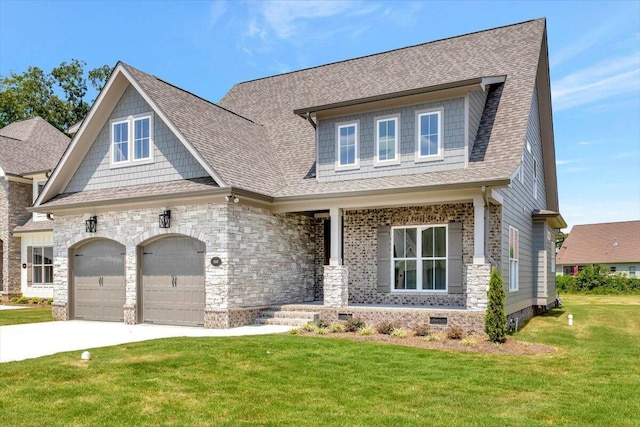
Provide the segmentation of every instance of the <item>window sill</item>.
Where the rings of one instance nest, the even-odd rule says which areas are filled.
[[[391,294],[406,295],[417,295],[415,294],[424,295],[444,295],[448,294],[448,290],[391,290]]]
[[[435,162],[444,160],[444,156],[440,155],[434,155],[432,156],[416,156],[415,159],[415,163],[422,163]]]
[[[397,166],[401,164],[400,160],[379,161],[375,160],[374,159],[374,163],[373,167],[376,168],[392,166]]]
[[[152,164],[154,161],[153,157],[146,159],[135,160],[123,162],[113,163],[112,161],[110,164],[110,169],[116,169],[134,166],[144,165],[148,164]]]
[[[340,166],[336,165],[335,167],[335,171],[337,172],[346,171],[359,170],[360,168],[361,167],[357,164],[355,165],[346,165]]]

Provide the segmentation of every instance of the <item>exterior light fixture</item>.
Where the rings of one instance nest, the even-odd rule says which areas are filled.
[[[170,210],[166,210],[161,214],[159,214],[159,227],[162,228],[170,228],[171,212]]]
[[[233,201],[234,203],[238,203],[239,202],[239,198],[236,196],[232,194],[228,194],[230,195],[225,196],[226,201],[228,202]]]
[[[96,232],[97,224],[97,216],[93,216],[91,217],[85,221],[85,228],[86,232],[90,233],[94,233]]]

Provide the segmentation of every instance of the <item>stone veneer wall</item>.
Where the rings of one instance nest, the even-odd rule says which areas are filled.
[[[488,242],[487,254],[492,263],[500,269],[502,249],[502,205],[490,205],[489,214],[489,221],[487,233],[488,233]]]
[[[0,265],[2,266],[0,278],[2,285],[2,295],[6,298],[21,294],[21,255],[20,238],[13,236],[13,229],[27,220],[29,215],[26,208],[31,205],[33,192],[31,184],[9,181],[5,178],[0,181],[0,240],[2,245]]]
[[[325,223],[325,219],[320,218],[315,220],[314,224],[315,240],[315,258],[314,262],[315,266],[314,299],[314,301],[322,301],[324,294],[324,274],[325,250],[324,245]]]
[[[312,219],[306,216],[289,214],[272,214],[264,209],[226,203],[222,204],[198,204],[183,206],[166,206],[172,213],[172,226],[168,229],[158,228],[158,213],[164,209],[157,208],[98,213],[97,233],[85,233],[84,222],[90,214],[58,216],[54,224],[54,317],[61,320],[69,319],[68,259],[69,249],[95,238],[109,238],[126,246],[126,297],[124,315],[126,323],[136,323],[140,321],[137,317],[137,246],[162,235],[178,234],[193,237],[205,243],[205,281],[206,299],[204,324],[208,327],[229,327],[249,323],[256,317],[259,309],[241,310],[245,307],[263,307],[271,304],[305,302],[313,299],[315,239],[313,233]],[[221,257],[222,265],[214,268],[209,261],[213,257]]]
[[[344,211],[344,264],[349,267],[349,304],[427,305],[449,307],[466,307],[466,294],[440,294],[424,292],[412,294],[381,293],[377,289],[377,227],[381,225],[396,226],[438,224],[446,224],[450,222],[463,222],[463,265],[473,263],[474,216],[473,203],[452,203],[438,205]],[[463,293],[466,288],[463,283]]]
[[[300,302],[314,301],[315,262],[315,251],[316,241],[312,217],[299,214],[273,214],[263,209],[233,204],[229,206],[229,213],[227,231],[229,262],[228,272],[229,280],[228,307],[232,308]]]

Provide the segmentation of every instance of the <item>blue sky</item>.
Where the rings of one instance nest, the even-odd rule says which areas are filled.
[[[76,58],[86,61],[89,69],[121,60],[214,102],[238,82],[542,17],[547,17],[560,209],[569,225],[640,219],[640,1],[576,2],[401,2],[325,1],[307,2],[251,1],[117,2],[14,1],[0,0],[0,75],[25,71],[30,64],[48,71],[61,62]]]

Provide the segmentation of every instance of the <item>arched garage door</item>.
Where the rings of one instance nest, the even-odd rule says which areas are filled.
[[[117,242],[105,239],[90,242],[78,248],[73,251],[73,296],[74,318],[79,319],[105,321],[123,321],[124,317],[125,291],[125,247]]]
[[[205,247],[204,243],[192,238],[179,236],[170,236],[151,242],[142,248],[142,318],[144,322],[164,324],[198,326],[204,325],[205,292],[205,263],[204,259]]]

